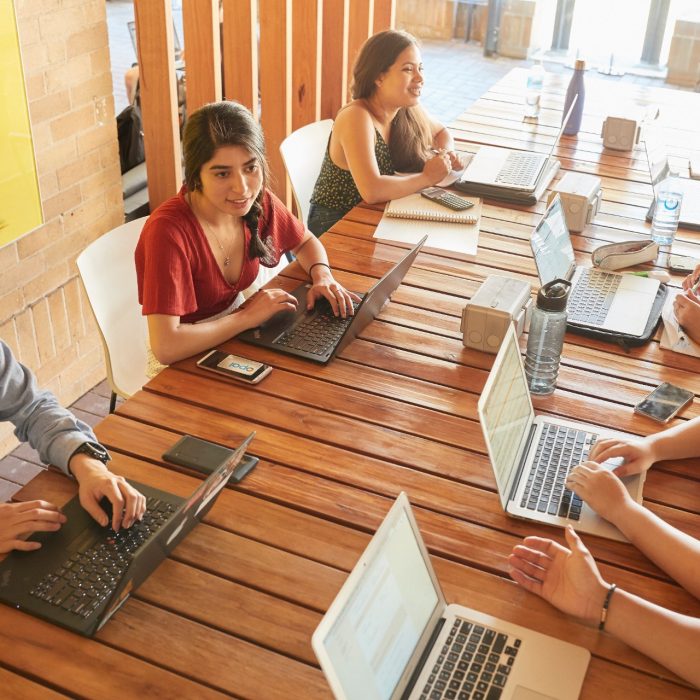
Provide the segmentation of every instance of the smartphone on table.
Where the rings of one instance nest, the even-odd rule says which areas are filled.
[[[272,371],[272,367],[268,365],[235,355],[223,352],[219,350],[213,350],[198,361],[197,365],[203,369],[215,372],[237,380],[252,384],[258,383]]]
[[[696,266],[700,261],[697,259],[690,256],[683,255],[671,254],[669,257],[669,267],[672,272],[689,274],[693,272]]]
[[[456,211],[463,211],[475,205],[472,202],[438,187],[431,187],[421,190],[421,195],[430,200]]]
[[[208,475],[217,469],[233,455],[236,450],[188,435],[184,435],[161,456],[164,460],[176,465],[188,467]],[[230,478],[230,483],[237,483],[258,464],[259,458],[246,453]]]
[[[692,401],[695,393],[667,382],[663,382],[634,407],[634,411],[653,419],[659,422],[666,423],[682,409]]]

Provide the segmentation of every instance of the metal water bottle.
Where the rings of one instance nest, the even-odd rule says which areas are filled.
[[[563,132],[566,135],[576,135],[580,130],[584,105],[585,90],[584,83],[585,61],[578,58],[575,63],[575,69],[568,87],[566,94],[562,119],[564,119],[576,95],[578,95],[578,99],[572,111],[571,115]]]
[[[566,327],[567,316],[566,309],[571,283],[566,280],[556,279],[544,285],[538,292],[536,304],[530,323],[526,353],[524,364],[530,394],[547,395],[554,391],[558,374]]]

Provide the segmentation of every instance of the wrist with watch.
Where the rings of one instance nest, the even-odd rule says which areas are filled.
[[[94,442],[86,442],[82,444],[73,452],[68,461],[69,465],[74,456],[80,454],[84,454],[89,457],[100,461],[106,465],[111,458],[106,449],[98,443]]]

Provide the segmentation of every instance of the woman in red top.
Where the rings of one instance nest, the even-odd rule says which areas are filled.
[[[248,110],[232,101],[207,104],[188,118],[183,141],[186,181],[178,195],[163,203],[147,220],[135,252],[139,299],[143,314],[147,316],[151,348],[158,361],[167,365],[223,342],[245,330],[259,325],[278,312],[295,309],[296,299],[282,289],[263,289],[237,309],[239,294],[253,283],[261,265],[275,268],[284,252],[291,251],[313,282],[307,296],[309,309],[321,295],[327,298],[336,314],[353,314],[352,299],[358,299],[334,280],[323,246],[266,187],[268,173],[262,131]]]

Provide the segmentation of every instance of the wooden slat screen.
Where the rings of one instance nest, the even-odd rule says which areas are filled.
[[[221,61],[220,34],[218,0],[183,0],[183,13],[184,41],[187,48],[185,55],[188,70],[186,83],[187,95],[186,109],[189,115],[205,104],[221,100],[222,96]]]
[[[272,176],[272,188],[289,206],[291,199],[279,150],[280,142],[293,130],[322,118],[332,118],[348,99],[348,80],[354,58],[361,45],[373,33],[393,26],[396,0],[222,0],[219,14],[219,0],[183,0],[188,114],[207,102],[223,98],[237,100],[250,109],[263,126]],[[175,193],[181,182],[180,150],[172,30],[172,17],[169,0],[135,0],[139,47],[145,47],[139,52],[142,80],[141,87],[151,210]]]

